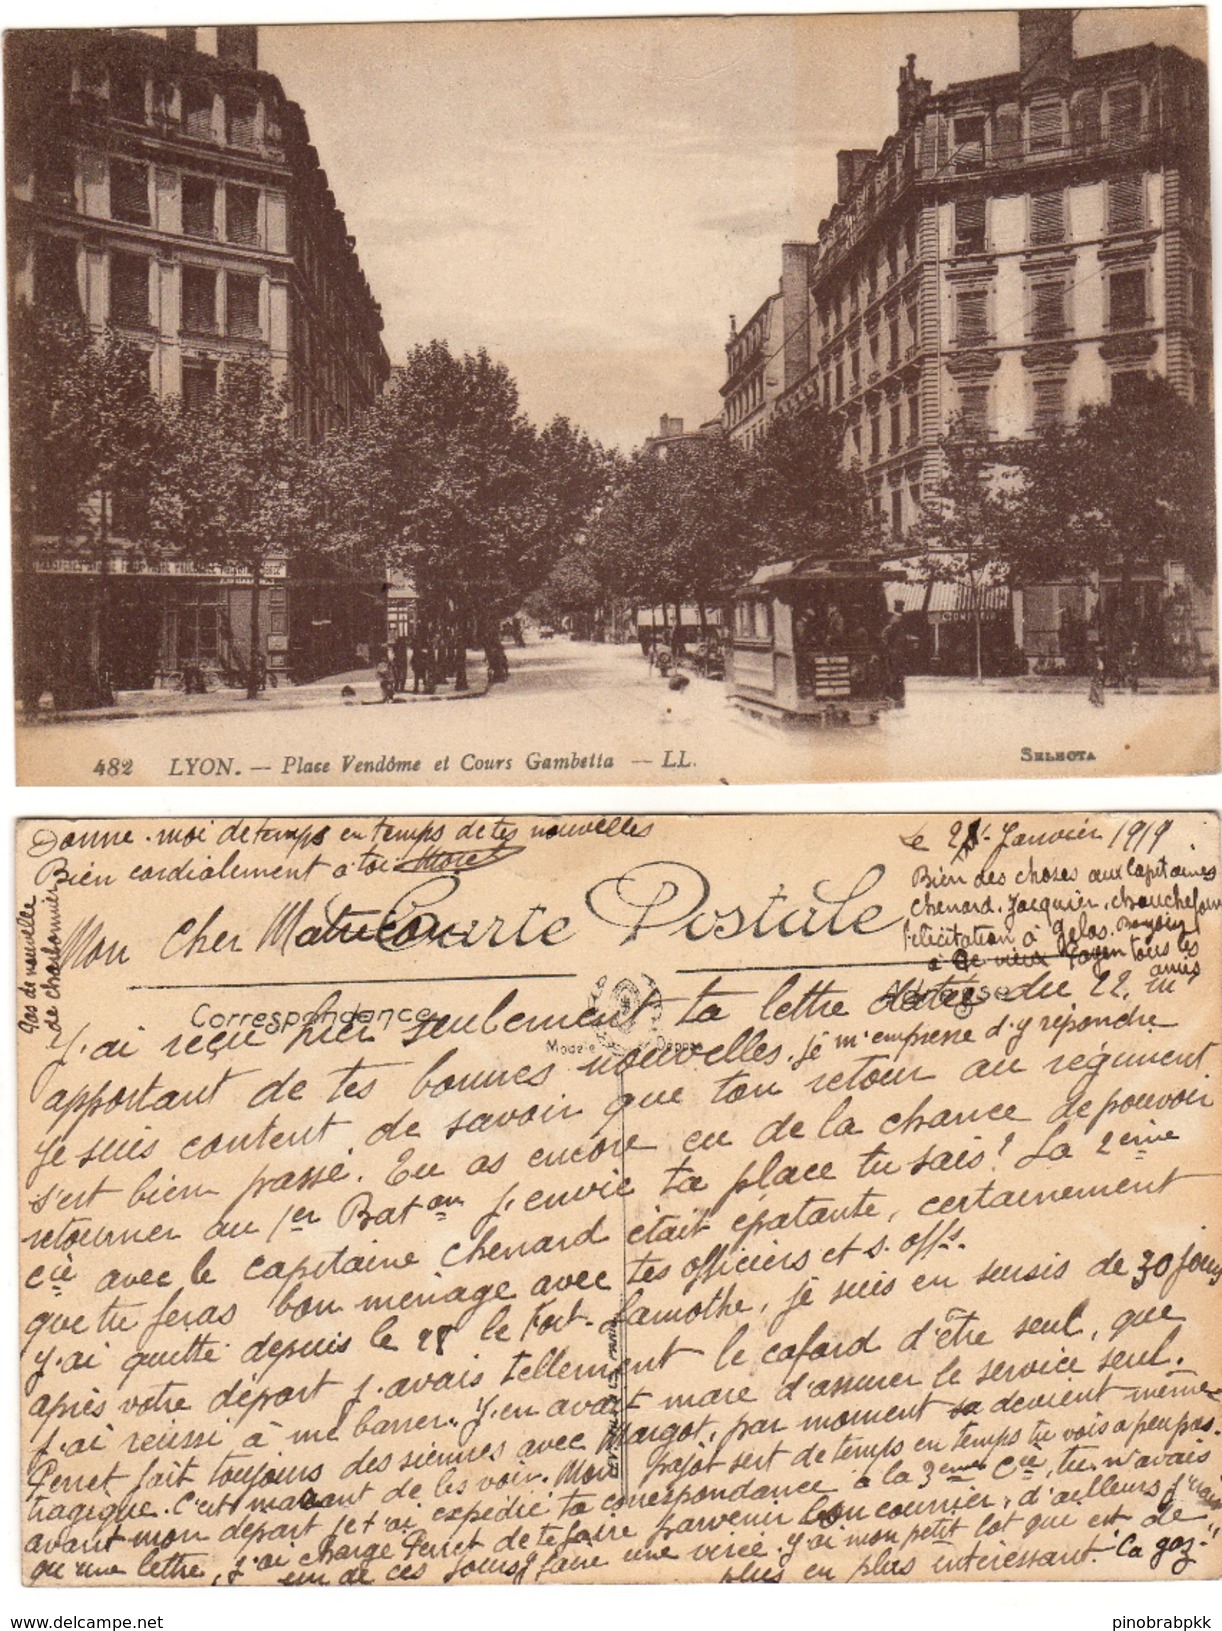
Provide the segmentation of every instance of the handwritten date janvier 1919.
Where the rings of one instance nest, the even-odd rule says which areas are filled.
[[[1219,1546],[1217,1066],[1221,1038],[1217,824],[1200,815],[1147,817],[635,817],[35,822],[20,827],[18,897],[24,1553],[31,1584],[1181,1578],[1217,1571]]]

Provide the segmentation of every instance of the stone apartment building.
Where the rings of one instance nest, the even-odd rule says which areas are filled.
[[[379,394],[390,368],[381,339],[382,319],[299,107],[258,63],[255,27],[217,27],[215,54],[199,50],[196,29],[31,31],[6,37],[7,141],[10,295],[37,306],[79,313],[96,334],[111,326],[147,353],[153,390],[191,403],[212,395],[229,359],[259,356],[290,389],[295,429],[312,440],[323,437]],[[32,557],[16,562],[20,643],[44,664],[80,641],[92,576],[107,575],[98,660],[116,688],[164,683],[189,666],[232,673],[248,663],[249,582],[173,560],[146,563],[119,538],[104,564],[62,540],[35,537]],[[273,676],[303,678],[348,665],[357,644],[380,636],[379,586],[272,562],[264,595],[260,656]]]
[[[1083,404],[1124,400],[1146,376],[1163,375],[1189,400],[1210,400],[1212,359],[1207,76],[1205,65],[1175,48],[1149,46],[1076,57],[1071,11],[1018,12],[1018,71],[953,84],[935,94],[910,55],[899,76],[896,127],[878,149],[839,153],[837,198],[813,243],[784,245],[779,290],[728,343],[727,424],[749,437],[772,414],[821,403],[843,426],[845,458],[861,465],[876,520],[897,539],[911,525],[940,470],[939,442],[954,422],[996,437],[1022,436],[1054,422],[1070,422]],[[1030,657],[1056,657],[1056,629],[1066,609],[1083,615],[1083,586],[1047,585],[1016,598],[1015,638]],[[1198,592],[1199,637],[1212,645],[1213,609]]]
[[[785,305],[782,291],[768,297],[740,330],[731,316],[731,331],[727,346],[727,379],[721,389],[724,421],[728,435],[734,442],[748,450],[755,446],[765,431],[784,388],[783,347],[780,343]]]

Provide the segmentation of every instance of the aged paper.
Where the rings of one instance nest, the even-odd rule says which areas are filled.
[[[24,821],[18,830],[23,1568],[35,1584],[998,1580],[1207,1578],[1219,1567],[1219,910],[1217,818],[1163,815],[675,816]]]
[[[25,785],[446,787],[736,784],[1204,773],[1220,766],[1206,10],[1167,7],[377,24],[13,30],[5,49],[17,772]]]

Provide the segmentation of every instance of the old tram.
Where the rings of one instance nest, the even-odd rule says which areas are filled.
[[[885,574],[875,558],[809,556],[763,567],[736,593],[727,677],[731,695],[739,706],[762,717],[830,725],[873,724],[885,710],[903,705],[902,665],[892,647],[895,618],[888,615]]]

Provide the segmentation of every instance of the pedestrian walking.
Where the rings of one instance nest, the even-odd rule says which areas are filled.
[[[413,677],[413,695],[429,689],[429,673],[430,661],[427,647],[418,640],[411,653],[411,666]]]

